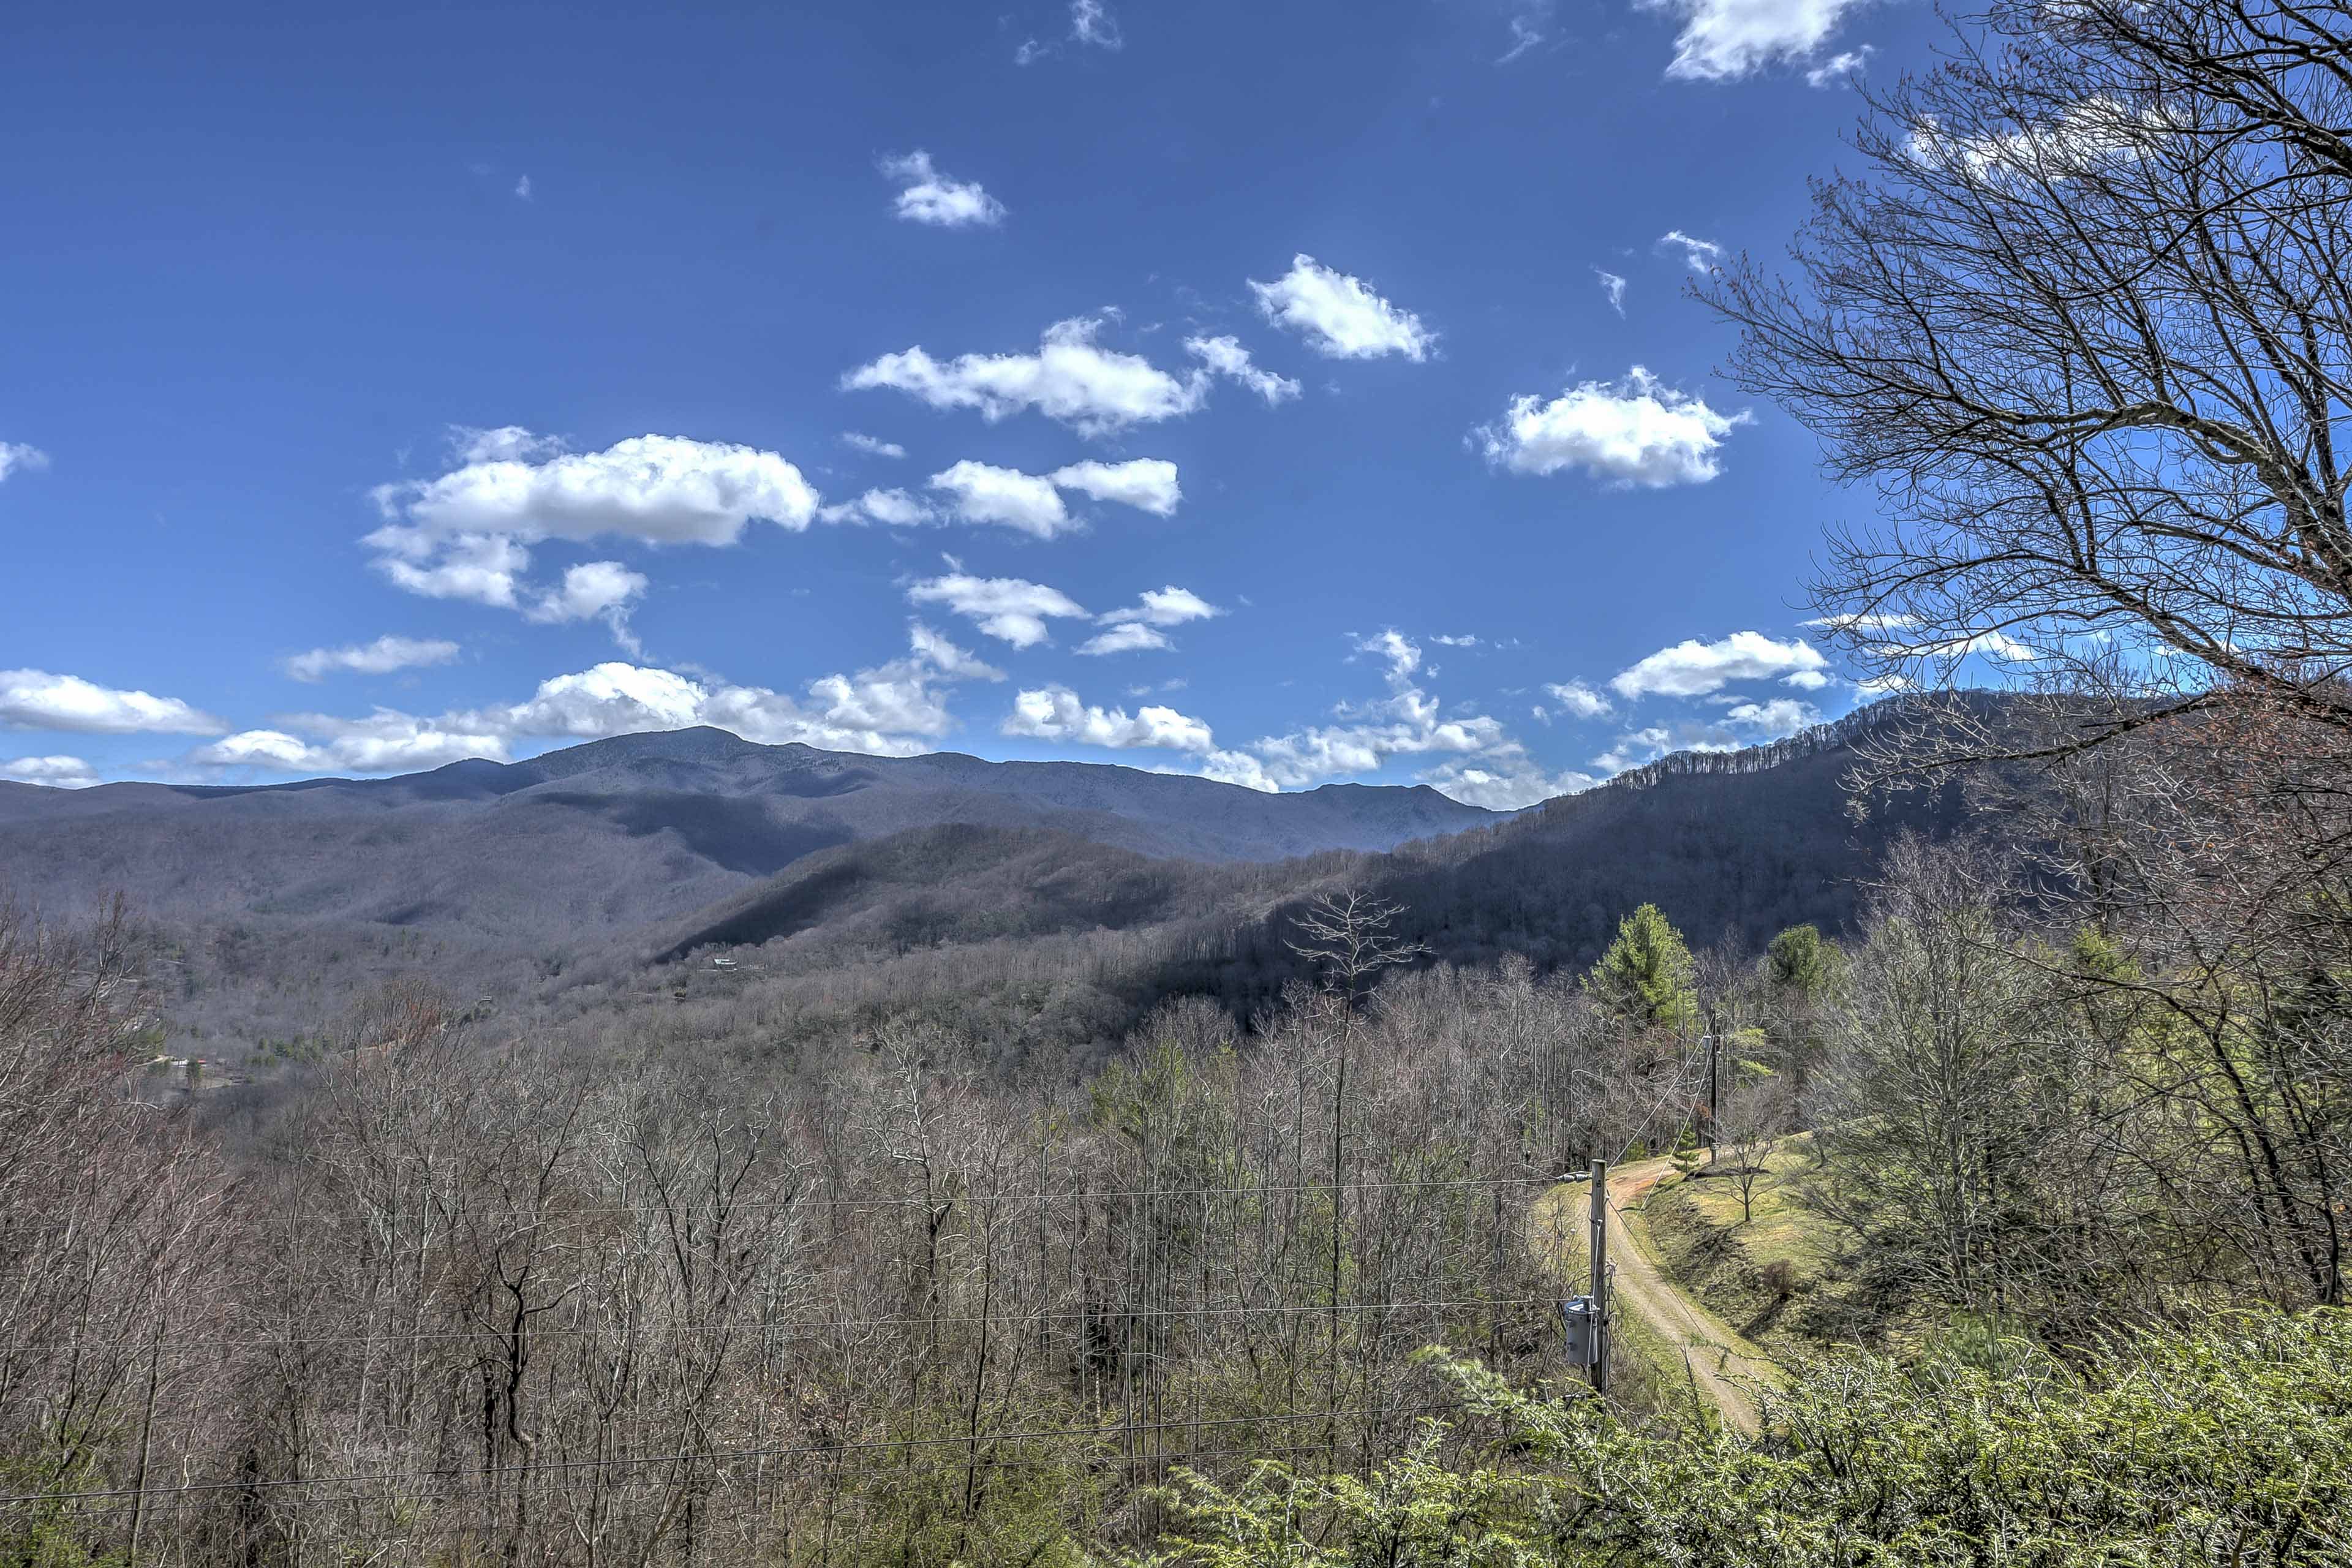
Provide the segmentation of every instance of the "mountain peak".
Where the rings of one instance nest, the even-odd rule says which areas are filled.
[[[681,729],[639,731],[591,742],[541,754],[528,764],[553,778],[635,761],[719,763],[747,755],[786,752],[814,752],[814,749],[794,743],[784,746],[764,746],[714,726],[694,726]]]

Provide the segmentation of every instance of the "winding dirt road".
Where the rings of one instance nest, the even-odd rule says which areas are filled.
[[[1691,1384],[1733,1430],[1753,1436],[1761,1426],[1752,1388],[1775,1386],[1780,1377],[1777,1366],[1676,1287],[1636,1239],[1625,1218],[1626,1208],[1640,1204],[1673,1164],[1666,1157],[1632,1163],[1610,1172],[1607,1223],[1611,1261],[1614,1264],[1612,1316],[1636,1316],[1658,1339],[1680,1355]],[[1540,1226],[1554,1236],[1570,1234],[1562,1227],[1586,1224],[1590,1199],[1584,1184],[1565,1184],[1538,1202]],[[1555,1249],[1554,1256],[1565,1272],[1570,1258]],[[1586,1282],[1579,1279],[1569,1281],[1580,1294]]]

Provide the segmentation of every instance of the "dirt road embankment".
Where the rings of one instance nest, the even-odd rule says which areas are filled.
[[[1761,1425],[1753,1389],[1775,1387],[1781,1377],[1778,1366],[1677,1287],[1652,1257],[1626,1216],[1672,1169],[1672,1161],[1663,1158],[1632,1163],[1610,1173],[1607,1218],[1610,1256],[1614,1266],[1612,1313],[1622,1324],[1630,1316],[1680,1364],[1681,1375],[1733,1430],[1753,1436]],[[1564,1237],[1581,1237],[1589,1211],[1589,1190],[1583,1184],[1562,1184],[1538,1200],[1536,1220],[1540,1244],[1549,1246],[1563,1275],[1564,1293],[1581,1294],[1585,1288],[1583,1246],[1555,1245]]]

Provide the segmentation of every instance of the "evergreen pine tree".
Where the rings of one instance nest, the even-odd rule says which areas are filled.
[[[1694,962],[1683,937],[1654,905],[1644,903],[1621,921],[1616,937],[1585,980],[1586,990],[1601,1005],[1629,1023],[1646,1027],[1685,1028],[1696,1016]]]

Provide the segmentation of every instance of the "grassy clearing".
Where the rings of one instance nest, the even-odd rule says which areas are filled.
[[[1751,1217],[1744,1218],[1737,1182],[1727,1174],[1667,1177],[1652,1192],[1642,1215],[1652,1253],[1686,1291],[1742,1336],[1777,1355],[1822,1350],[1836,1344],[1887,1345],[1903,1328],[1860,1289],[1834,1225],[1805,1205],[1801,1195],[1811,1163],[1804,1134],[1779,1143],[1754,1189]]]

